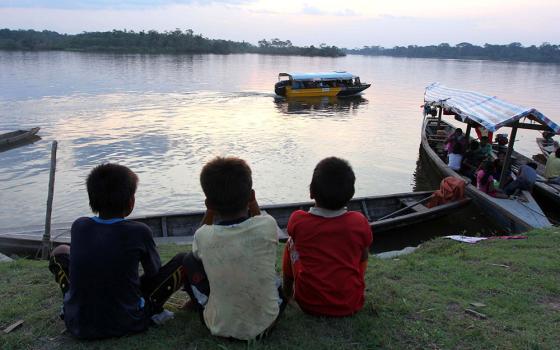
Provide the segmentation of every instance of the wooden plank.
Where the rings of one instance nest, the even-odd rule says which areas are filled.
[[[167,222],[167,218],[168,217],[164,216],[161,218],[161,222],[162,236],[164,237],[168,237]]]
[[[4,333],[7,334],[11,332],[22,325],[23,325],[24,321],[25,320],[19,319],[21,320],[18,320],[6,328],[4,329]]]

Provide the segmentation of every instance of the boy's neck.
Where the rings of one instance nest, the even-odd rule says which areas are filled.
[[[124,219],[125,217],[126,216],[122,214],[118,215],[102,213],[100,213],[99,212],[98,217],[103,220],[118,219]]]
[[[238,212],[231,214],[216,213],[217,217],[220,222],[224,222],[236,221],[244,219],[248,217],[248,213],[247,209],[243,209],[245,210],[241,210]]]

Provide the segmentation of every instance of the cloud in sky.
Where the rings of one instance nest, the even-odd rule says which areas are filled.
[[[15,29],[45,29],[68,33],[78,33],[84,31],[100,31],[116,29],[146,30],[153,29],[157,30],[190,29],[207,37],[244,41],[255,43],[264,38],[290,39],[295,45],[316,45],[324,43],[345,47],[360,47],[364,45],[380,45],[388,47],[411,44],[424,45],[445,42],[452,44],[467,42],[475,44],[520,42],[526,45],[548,42],[557,43],[560,36],[560,2],[556,0],[509,0],[506,8],[501,0],[454,0],[451,6],[448,0],[409,1],[405,0],[304,0],[136,0],[123,0],[117,8],[112,1],[105,0],[88,2],[33,0],[10,1],[0,0],[0,27]]]

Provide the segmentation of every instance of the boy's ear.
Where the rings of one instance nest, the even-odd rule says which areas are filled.
[[[125,217],[131,214],[134,208],[135,204],[135,195],[132,195],[132,196],[129,201],[128,205],[128,209],[126,214]]]
[[[249,202],[251,202],[255,201],[256,197],[256,195],[254,189],[251,189],[251,193],[250,195]]]
[[[212,210],[213,210],[213,208],[211,204],[208,199],[209,198],[206,198],[204,203],[205,203],[206,208]]]

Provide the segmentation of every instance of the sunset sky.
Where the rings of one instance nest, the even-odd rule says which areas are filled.
[[[290,39],[295,45],[307,45],[324,43],[350,48],[371,45],[393,46],[415,44],[419,45],[468,42],[475,44],[520,42],[525,45],[539,45],[544,42],[558,43],[560,36],[560,0],[552,0],[361,0],[310,0],[306,1],[288,0],[130,0],[117,1],[25,0],[20,1],[0,0],[0,27],[14,29],[45,29],[68,33],[78,33],[84,31],[101,31],[114,29],[157,30],[191,29],[210,38],[219,38],[256,43],[263,38]]]

